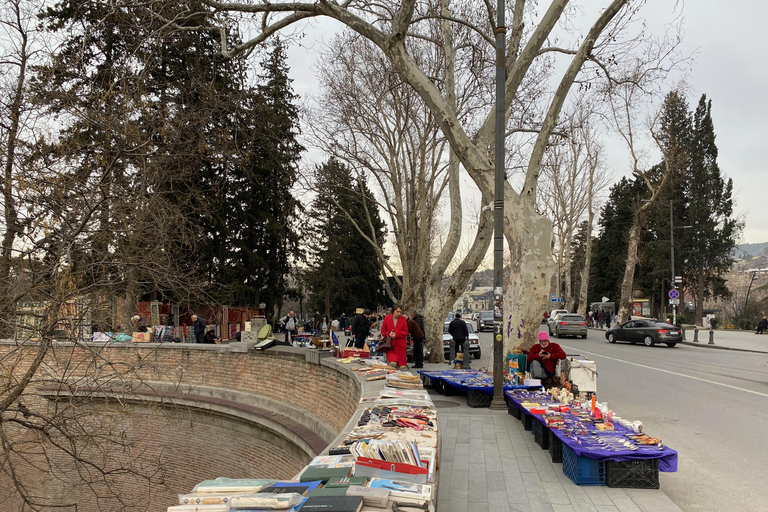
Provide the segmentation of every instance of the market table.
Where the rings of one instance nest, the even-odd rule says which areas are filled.
[[[603,485],[606,481],[606,472],[608,485],[614,487],[658,488],[658,471],[677,472],[678,452],[666,446],[650,445],[637,445],[635,450],[621,445],[628,434],[633,436],[634,432],[615,422],[613,431],[599,430],[591,422],[582,422],[577,415],[570,413],[560,413],[566,424],[566,428],[548,428],[543,414],[532,414],[530,410],[521,404],[525,401],[548,402],[549,396],[516,390],[505,391],[510,414],[522,420],[526,430],[532,430],[537,443],[544,449],[549,448],[554,463],[560,449],[564,472],[577,484],[586,485]],[[578,425],[578,433],[574,432],[574,425]]]
[[[460,392],[467,392],[467,403],[469,407],[488,407],[492,399],[494,390],[493,376],[484,371],[468,369],[470,370],[418,370],[425,388],[433,387],[441,394],[451,395]],[[527,389],[532,389],[536,387],[504,383],[504,390]]]

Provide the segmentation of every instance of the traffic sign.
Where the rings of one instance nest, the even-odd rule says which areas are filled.
[[[678,305],[680,301],[680,299],[679,298],[675,299],[674,298],[670,298],[669,300],[669,304],[672,305]]]
[[[563,303],[563,299],[564,298],[560,297],[556,300],[558,301],[556,302]]]
[[[551,294],[551,300],[552,302],[556,302],[557,301],[557,297],[556,294]]]
[[[674,282],[677,283],[682,283],[683,278],[681,277],[683,276],[675,276],[674,278]]]
[[[674,289],[673,289],[669,291],[668,295],[670,299],[679,299],[679,294],[678,290]]]

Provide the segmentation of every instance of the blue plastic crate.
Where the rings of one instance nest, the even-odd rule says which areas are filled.
[[[606,485],[606,474],[605,463],[577,455],[571,448],[564,444],[562,445],[563,465],[563,473],[577,485],[590,486]]]

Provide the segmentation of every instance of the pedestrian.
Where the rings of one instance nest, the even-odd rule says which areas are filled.
[[[357,349],[364,349],[366,340],[370,333],[371,326],[370,322],[371,310],[365,309],[362,313],[356,315],[351,324],[351,334],[354,338],[354,347]]]
[[[131,319],[133,324],[134,332],[147,332],[148,330],[147,323],[146,319],[138,315],[134,315]]]
[[[598,328],[603,328],[603,324],[605,319],[605,315],[603,311],[601,310],[600,310],[597,315],[597,318]]]
[[[554,384],[553,378],[555,375],[556,367],[558,360],[566,359],[566,354],[558,344],[550,342],[548,333],[544,331],[539,331],[538,336],[539,342],[531,347],[528,354],[529,370],[534,379],[542,379],[542,384],[546,386],[550,386]]]
[[[415,311],[412,311],[407,324],[409,332],[413,340],[413,356],[414,368],[418,369],[423,368],[424,344],[425,337],[424,332],[423,316]]]
[[[323,318],[319,311],[316,311],[316,315],[315,313],[313,328],[315,337],[319,337],[322,336],[322,328]]]
[[[407,366],[407,342],[408,330],[407,319],[402,313],[402,307],[396,303],[392,308],[392,313],[383,319],[381,330],[382,337],[388,336],[392,339],[392,349],[386,352],[388,363],[398,369]]]
[[[203,343],[203,339],[205,331],[206,323],[203,319],[199,318],[197,315],[192,315],[191,319],[193,323],[193,330],[195,337],[196,343]]]
[[[763,334],[764,332],[768,327],[768,317],[764,316],[759,322],[757,326],[756,334]]]
[[[295,317],[295,313],[291,310],[288,314],[279,320],[280,324],[284,327],[285,331],[285,344],[290,345],[291,343],[291,338],[298,333],[298,321]]]
[[[451,357],[455,356],[455,353],[462,352],[464,355],[464,360],[467,361],[469,354],[464,351],[465,342],[469,336],[468,328],[466,322],[461,317],[461,313],[456,313],[454,319],[450,322],[448,331],[454,341],[455,351],[451,351]]]
[[[339,318],[338,317],[339,325],[340,328],[343,332],[346,328],[347,326],[347,318],[343,312],[342,312]]]
[[[219,344],[221,340],[220,338],[216,338],[213,330],[209,330],[204,334],[202,343],[209,344]]]

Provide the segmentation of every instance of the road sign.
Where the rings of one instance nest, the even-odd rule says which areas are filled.
[[[556,302],[557,301],[557,297],[556,294],[551,294],[551,300],[552,302]]]
[[[556,302],[563,303],[563,299],[564,298],[560,297],[556,300],[558,301]]]
[[[669,300],[669,304],[672,305],[679,305],[680,299],[678,298],[670,298]]]
[[[668,295],[670,299],[679,299],[679,294],[678,290],[674,289],[669,291]]]

